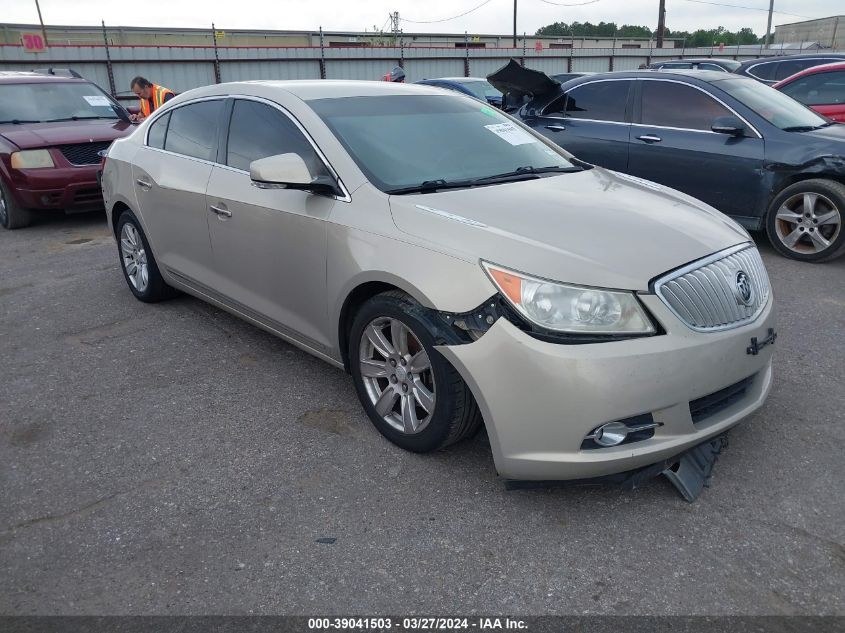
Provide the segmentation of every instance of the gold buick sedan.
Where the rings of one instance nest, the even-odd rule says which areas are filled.
[[[709,206],[669,188],[584,163],[499,110],[469,97],[426,86],[357,81],[269,81],[222,84],[184,92],[152,115],[129,137],[113,142],[103,168],[103,196],[128,288],[140,301],[155,302],[183,291],[228,311],[349,372],[368,417],[386,438],[408,451],[429,452],[461,440],[486,427],[497,471],[508,479],[559,480],[604,476],[665,462],[722,433],[762,406],[772,383],[773,299],[761,257],[744,229]]]

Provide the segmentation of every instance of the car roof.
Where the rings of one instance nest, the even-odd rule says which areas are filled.
[[[486,78],[476,77],[435,77],[422,80],[424,81],[449,81],[457,83],[467,83],[487,81]]]
[[[735,60],[726,60],[711,58],[683,58],[679,59],[673,59],[661,60],[653,63],[652,65],[671,63],[705,63],[724,64],[728,65]]]
[[[447,92],[435,87],[422,84],[390,82],[371,80],[315,80],[261,80],[215,84],[195,89],[189,92],[198,96],[202,94],[216,95],[225,94],[235,94],[240,86],[251,87],[258,86],[291,94],[305,101],[329,98],[400,95],[433,95],[446,96]],[[450,93],[456,96],[461,96],[456,93]]]
[[[811,54],[777,55],[757,58],[743,61],[740,68],[745,68],[759,63],[806,59],[814,59],[818,58],[825,59],[840,59],[845,60],[845,54],[839,53],[834,53],[819,52]]]
[[[652,70],[618,71],[599,73],[571,80],[569,83],[586,83],[600,79],[605,79],[609,78],[618,79],[633,79],[637,78],[654,79],[661,79],[665,80],[666,77],[678,76],[710,83],[717,81],[723,81],[727,79],[738,79],[736,75],[720,71],[687,69],[670,69],[656,73]]]
[[[27,71],[0,71],[0,83],[7,84],[36,83],[47,83],[51,82],[68,83],[88,83],[87,80],[73,77],[51,75]]]

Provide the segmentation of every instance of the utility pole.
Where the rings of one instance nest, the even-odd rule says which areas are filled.
[[[656,37],[657,43],[657,48],[662,48],[663,44],[665,25],[665,0],[660,0],[659,5],[659,11],[657,31]]]
[[[48,40],[41,12],[40,7],[38,0],[35,0],[35,2],[40,23],[44,42],[44,46],[47,47],[48,45]]]
[[[774,0],[770,0],[770,4],[768,13],[767,30],[766,29],[765,44],[768,46],[770,38],[772,18],[774,2]]]
[[[514,0],[513,21],[513,48],[517,48],[517,0]]]
[[[400,27],[399,11],[395,11],[390,14],[391,28],[393,35],[394,43],[398,39]]]

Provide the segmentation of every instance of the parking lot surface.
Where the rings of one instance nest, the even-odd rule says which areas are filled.
[[[508,491],[496,476],[485,434],[430,456],[406,453],[383,439],[364,416],[348,375],[222,311],[187,296],[154,306],[140,303],[129,293],[119,268],[116,247],[100,214],[53,218],[24,230],[0,234],[0,614],[472,614],[845,614],[845,458],[845,258],[827,265],[807,265],[781,258],[758,236],[775,292],[778,315],[774,389],[764,409],[730,433],[730,444],[717,465],[711,487],[693,504],[686,504],[662,478],[630,493],[610,486]]]

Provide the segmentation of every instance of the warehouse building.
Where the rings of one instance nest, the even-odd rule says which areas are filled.
[[[820,46],[838,49],[845,49],[845,15],[778,25],[775,26],[774,44],[773,48],[777,48],[777,44],[786,43],[817,42]]]

